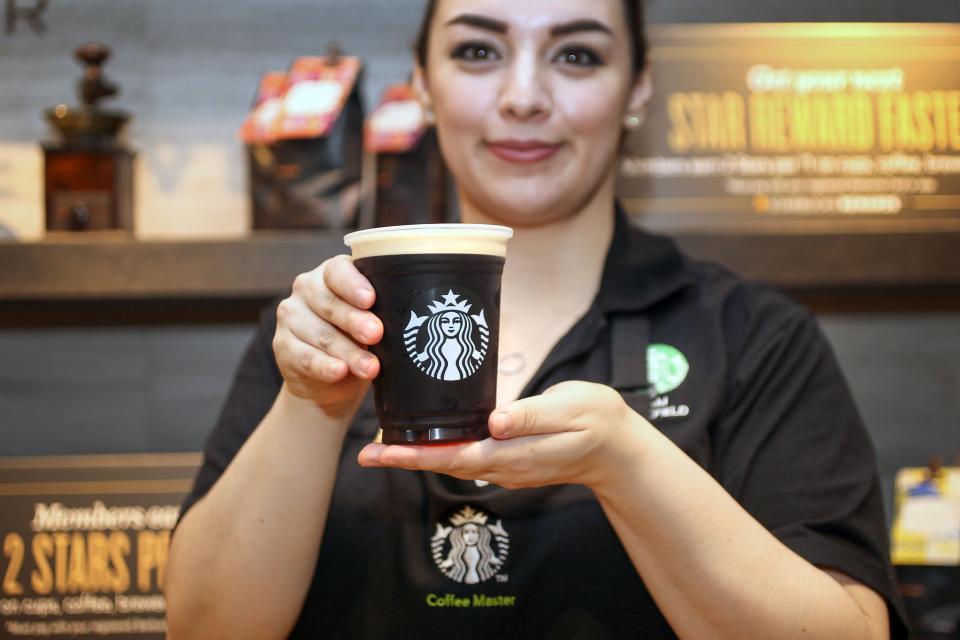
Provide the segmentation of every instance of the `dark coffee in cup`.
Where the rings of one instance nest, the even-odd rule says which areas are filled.
[[[384,339],[370,349],[380,360],[381,372],[374,382],[375,403],[385,444],[430,444],[482,439],[488,436],[487,420],[496,403],[497,352],[499,328],[500,281],[506,253],[506,242],[512,235],[510,228],[487,225],[441,224],[376,228],[349,234],[344,240],[352,250],[355,266],[369,279],[377,295],[372,311],[384,323]]]

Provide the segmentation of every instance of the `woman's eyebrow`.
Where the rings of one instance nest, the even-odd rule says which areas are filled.
[[[596,31],[608,34],[613,36],[612,30],[607,26],[601,22],[591,19],[579,19],[569,22],[560,24],[551,28],[550,33],[552,37],[564,36],[574,33],[589,31]]]
[[[509,27],[505,22],[482,16],[473,14],[461,14],[447,22],[445,26],[450,26],[458,24],[470,26],[485,30],[503,34],[507,33]]]
[[[611,28],[601,22],[591,19],[579,19],[557,25],[550,29],[551,38],[582,32],[601,32],[614,36]],[[445,26],[460,25],[465,25],[497,33],[504,34],[508,32],[508,23],[499,20],[475,14],[461,14],[447,22]]]

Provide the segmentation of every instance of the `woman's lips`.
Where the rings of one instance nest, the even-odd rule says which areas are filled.
[[[511,163],[526,164],[541,162],[551,157],[561,148],[562,144],[551,143],[535,140],[501,140],[487,143],[487,147],[494,155],[503,160]]]

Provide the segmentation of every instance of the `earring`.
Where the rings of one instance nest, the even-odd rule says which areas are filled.
[[[630,130],[634,130],[638,129],[641,123],[641,118],[639,114],[633,113],[635,114],[630,114],[624,118],[623,125],[626,129]]]
[[[424,120],[428,126],[433,126],[435,123],[435,114],[432,108],[424,105],[423,110]]]

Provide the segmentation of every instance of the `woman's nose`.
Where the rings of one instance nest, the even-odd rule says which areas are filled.
[[[549,115],[551,104],[549,89],[547,85],[547,70],[543,69],[534,55],[522,54],[517,56],[507,68],[500,97],[500,111],[505,118],[521,120],[541,119]]]

